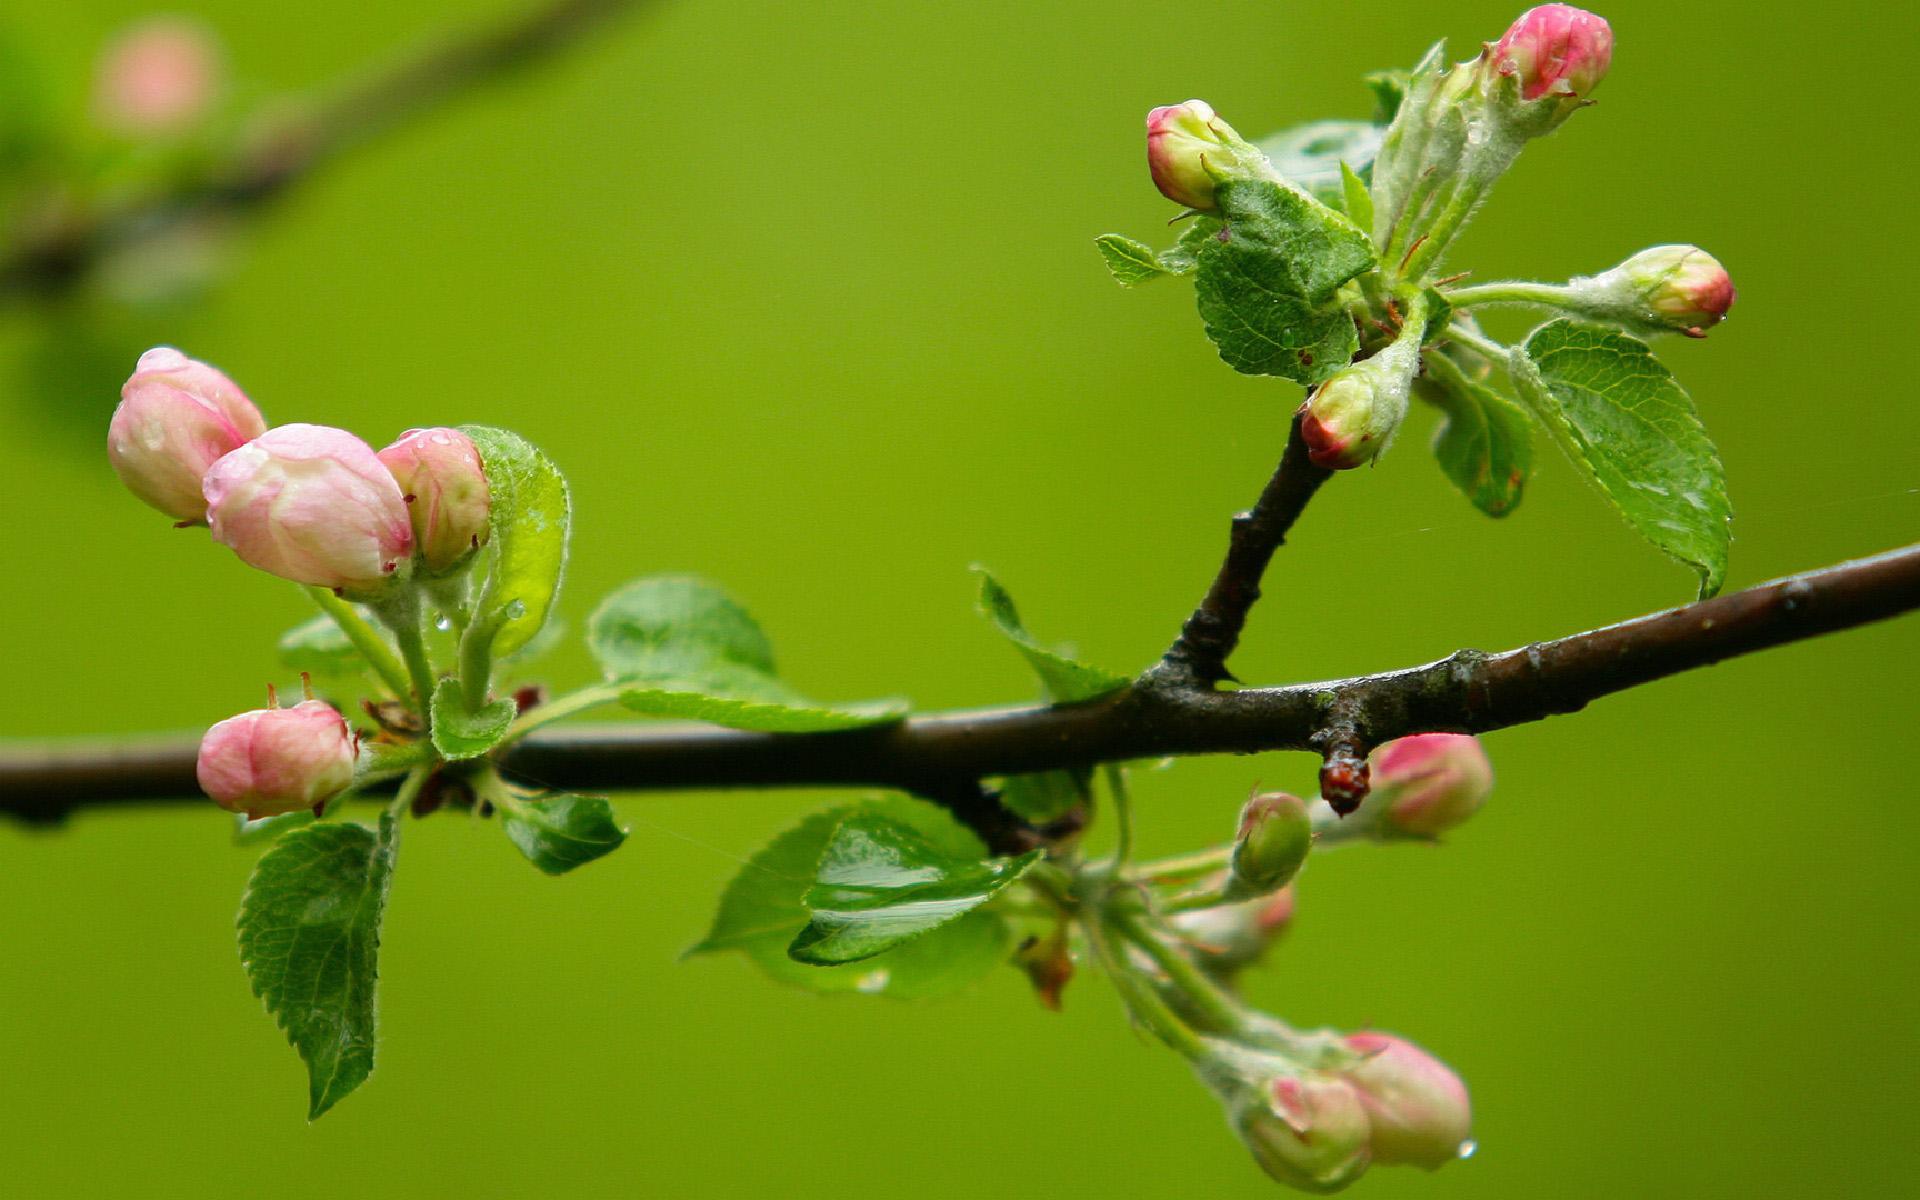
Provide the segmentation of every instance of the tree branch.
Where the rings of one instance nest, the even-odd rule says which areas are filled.
[[[1920,608],[1920,544],[1887,554],[1818,570],[1608,627],[1496,654],[1465,650],[1425,666],[1335,681],[1219,692],[1147,677],[1116,695],[1074,706],[1013,707],[917,716],[895,725],[836,733],[763,734],[687,725],[559,726],[532,735],[508,754],[505,769],[526,781],[575,790],[667,790],[842,786],[897,788],[946,801],[984,777],[1152,757],[1320,748],[1330,724],[1346,725],[1360,751],[1399,736],[1428,731],[1487,732],[1578,710],[1597,698],[1735,656],[1877,621]],[[27,821],[54,822],[84,807],[200,798],[194,779],[194,737],[132,743],[86,742],[0,750],[0,812]]]
[[[0,301],[26,294],[58,292],[84,276],[91,266],[126,246],[205,216],[245,212],[263,206],[355,145],[436,108],[459,95],[539,59],[551,57],[646,0],[549,0],[485,27],[435,44],[321,103],[302,118],[275,130],[273,136],[244,140],[226,156],[161,191],[139,196],[113,207],[78,212],[30,233],[0,256]]]

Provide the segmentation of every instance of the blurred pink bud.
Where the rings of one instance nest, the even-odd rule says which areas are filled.
[[[189,359],[177,349],[161,347],[145,352],[121,392],[122,398],[110,421],[108,444],[109,461],[125,485],[142,501],[181,522],[200,523],[207,517],[201,479],[216,460],[267,430],[259,411],[227,376],[207,364]]]
[[[1552,95],[1586,98],[1601,83],[1610,67],[1613,44],[1611,28],[1603,18],[1568,4],[1551,4],[1535,7],[1520,17],[1493,48],[1493,60],[1499,73],[1517,77],[1522,98],[1529,101]]]
[[[321,804],[352,784],[357,745],[341,713],[320,700],[308,700],[289,708],[252,710],[216,723],[206,732],[200,747],[196,770],[199,786],[222,807],[254,818],[297,811]]]
[[[307,423],[280,426],[224,456],[208,471],[203,486],[214,540],[231,548],[245,563],[294,582],[361,593],[377,590],[413,551],[413,535],[404,498],[392,475],[366,444],[345,431]]]
[[[1371,1163],[1370,1121],[1357,1089],[1343,1078],[1318,1073],[1281,1076],[1262,1081],[1257,1094],[1246,1097],[1233,1114],[1235,1128],[1263,1170],[1276,1181],[1306,1191],[1321,1193],[1339,1191],[1360,1177]]]
[[[179,18],[161,17],[138,23],[121,34],[106,48],[97,71],[95,109],[103,124],[129,134],[149,135],[173,132],[192,124],[206,113],[219,82],[221,67],[214,39],[201,24]]]
[[[1265,793],[1252,796],[1242,809],[1224,897],[1230,900],[1267,895],[1286,885],[1298,873],[1312,846],[1312,826],[1304,801],[1288,793]]]
[[[377,455],[394,477],[408,507],[416,543],[428,569],[440,572],[464,559],[485,540],[489,529],[490,492],[478,451],[466,434],[451,428],[412,429]]]
[[[1706,330],[1725,318],[1738,295],[1727,271],[1711,254],[1691,245],[1668,245],[1644,250],[1623,263],[1620,269],[1659,324],[1694,337],[1706,337]]]
[[[1469,735],[1434,733],[1396,739],[1377,749],[1370,759],[1374,794],[1368,803],[1381,805],[1381,821],[1396,832],[1415,837],[1435,837],[1463,823],[1482,806],[1494,784],[1491,765],[1477,738]]]
[[[1296,907],[1296,884],[1290,883],[1271,895],[1177,914],[1170,919],[1197,954],[1202,967],[1218,977],[1228,978],[1257,961],[1272,944],[1280,939],[1292,922]]]
[[[1472,1110],[1467,1090],[1458,1076],[1443,1063],[1412,1043],[1389,1035],[1364,1031],[1345,1038],[1347,1046],[1367,1057],[1345,1073],[1370,1118],[1372,1157],[1381,1164],[1409,1164],[1433,1170],[1459,1158],[1468,1149]]]
[[[1264,163],[1264,155],[1247,143],[1202,100],[1190,100],[1182,104],[1152,109],[1147,118],[1148,165],[1155,185],[1165,197],[1190,209],[1205,211],[1214,209],[1216,183],[1227,178],[1252,177]]]

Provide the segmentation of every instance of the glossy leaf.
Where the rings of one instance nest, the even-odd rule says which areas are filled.
[[[1421,394],[1443,409],[1446,416],[1433,441],[1433,451],[1444,473],[1476,507],[1491,517],[1506,516],[1519,504],[1532,468],[1532,421],[1518,403],[1483,383],[1470,378],[1450,362],[1432,362],[1439,355],[1429,354],[1430,373],[1420,381]]]
[[[258,862],[243,901],[238,926],[241,959],[254,989],[307,1065],[310,1078],[309,1119],[317,1118],[361,1084],[373,1069],[375,1045],[377,958],[380,928],[394,863],[397,833],[393,817],[383,815],[378,832],[352,823],[323,823],[292,830]]]
[[[1339,287],[1375,264],[1370,240],[1349,219],[1302,192],[1266,181],[1246,180],[1220,184],[1216,194],[1225,220],[1222,237],[1209,240],[1197,250],[1196,302],[1206,330],[1223,360],[1242,373],[1278,376],[1309,384],[1322,381],[1348,364],[1359,346],[1353,321],[1336,297]]]
[[[606,798],[558,794],[516,801],[503,810],[503,829],[510,840],[530,862],[546,874],[560,875],[617,850],[628,836]]]
[[[1078,702],[1116,691],[1128,685],[1129,680],[1125,677],[1079,661],[1041,645],[1026,631],[1009,594],[987,570],[976,566],[974,570],[980,579],[979,609],[1016,648],[1039,676],[1048,700],[1059,703]]]
[[[545,625],[562,582],[567,558],[571,516],[570,494],[564,477],[545,455],[519,435],[505,430],[472,425],[460,427],[473,441],[481,457],[491,496],[488,554],[492,572],[475,605],[474,624],[478,630],[492,630],[492,653],[497,657],[508,655],[530,642]]]
[[[450,677],[441,679],[436,686],[431,699],[431,738],[435,748],[444,758],[455,761],[479,757],[494,748],[506,734],[519,712],[512,698],[497,698],[476,712],[468,711],[459,681]]]
[[[877,813],[857,811],[846,816],[828,840],[817,867],[815,881],[802,899],[812,918],[792,942],[788,952],[798,961],[824,965],[837,965],[866,960],[938,928],[983,905],[1037,862],[1043,852],[1036,850],[1011,860],[949,855],[911,827]]]
[[[1524,399],[1573,462],[1587,474],[1631,526],[1661,550],[1697,571],[1702,598],[1717,593],[1724,579],[1730,543],[1730,509],[1721,462],[1696,413],[1691,399],[1643,342],[1601,325],[1563,318],[1538,328],[1512,356],[1512,371]]]

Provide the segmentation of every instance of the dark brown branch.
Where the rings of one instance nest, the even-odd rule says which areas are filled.
[[[263,206],[353,146],[531,62],[554,55],[645,0],[550,0],[488,26],[438,43],[314,106],[303,118],[284,121],[270,135],[241,140],[228,156],[160,191],[136,197],[116,207],[75,213],[34,231],[0,257],[0,298],[59,291],[83,276],[92,265],[124,247],[203,217],[249,211]]]
[[[1101,700],[1065,707],[1018,707],[922,715],[885,728],[821,734],[762,734],[683,725],[578,726],[541,730],[511,752],[505,766],[521,778],[561,788],[591,791],[847,786],[896,788],[947,800],[984,777],[1158,756],[1313,749],[1330,722],[1344,721],[1361,748],[1424,731],[1486,732],[1577,710],[1597,698],[1735,656],[1873,622],[1920,608],[1920,544],[1891,553],[1778,580],[1742,592],[1499,654],[1463,651],[1423,667],[1329,682],[1219,692],[1146,678],[1131,688]],[[29,821],[56,821],[83,807],[196,798],[193,737],[134,746],[92,743],[0,750],[0,812]]]
[[[1250,610],[1261,596],[1260,585],[1271,558],[1311,499],[1333,472],[1311,463],[1301,429],[1301,416],[1296,412],[1281,461],[1253,508],[1233,518],[1228,552],[1205,596],[1153,674],[1163,683],[1209,685],[1232,678],[1226,664],[1238,642]]]

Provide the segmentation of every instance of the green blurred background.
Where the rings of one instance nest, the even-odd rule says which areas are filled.
[[[1221,3],[752,4],[685,0],[369,149],[271,213],[202,302],[155,313],[94,304],[0,314],[0,468],[12,514],[0,536],[11,571],[0,729],[19,737],[197,727],[257,701],[278,632],[304,616],[300,596],[130,500],[101,453],[114,386],[146,345],[173,342],[228,369],[274,419],[343,424],[380,445],[405,426],[475,420],[518,428],[570,472],[579,509],[566,615],[630,575],[674,568],[724,580],[764,619],[797,685],[825,698],[907,693],[924,708],[1025,699],[1030,680],[971,609],[970,561],[998,570],[1038,631],[1120,669],[1145,664],[1169,639],[1277,453],[1294,390],[1230,373],[1202,339],[1183,283],[1123,292],[1105,279],[1090,238],[1109,229],[1157,240],[1169,211],[1142,170],[1140,117],[1149,106],[1203,95],[1246,133],[1369,109],[1360,73],[1410,62],[1438,35],[1465,51],[1506,26],[1519,0]],[[563,881],[536,876],[491,827],[442,818],[410,833],[386,924],[380,1067],[367,1088],[310,1128],[302,1068],[245,987],[230,924],[251,861],[210,806],[84,817],[50,834],[0,826],[0,1190],[11,1196],[1254,1196],[1272,1193],[1178,1061],[1132,1034],[1102,983],[1083,978],[1060,1016],[1040,1011],[1011,971],[957,1000],[921,1006],[787,992],[731,957],[676,964],[740,859],[824,794],[629,796],[627,849]],[[1474,1087],[1480,1155],[1436,1175],[1380,1169],[1357,1192],[1377,1197],[1880,1196],[1904,1192],[1915,1172],[1916,912],[1915,661],[1920,621],[1908,619],[1692,674],[1487,740],[1501,777],[1494,803],[1447,847],[1344,851],[1311,870],[1295,934],[1250,991],[1292,1021],[1396,1029],[1447,1057]],[[1732,586],[1914,541],[1920,520],[1906,288],[1920,264],[1910,226],[1913,9],[1872,4],[1711,3],[1610,0],[1619,52],[1599,106],[1528,152],[1455,256],[1481,278],[1588,272],[1655,241],[1701,241],[1730,264],[1743,299],[1711,342],[1664,345],[1724,452],[1738,514]],[[1635,539],[1549,450],[1528,502],[1501,524],[1474,514],[1424,454],[1429,413],[1379,468],[1337,480],[1282,555],[1236,668],[1256,682],[1329,677],[1558,634],[1686,600],[1690,577]],[[437,0],[271,4],[177,4],[216,25],[242,83],[261,94],[312,88],[494,6]],[[1307,757],[1191,762],[1140,779],[1146,849],[1171,852],[1224,836],[1249,784],[1309,788]],[[10,10],[6,23],[79,122],[96,47],[148,5],[77,0]],[[558,684],[588,677],[574,646],[542,664]]]

